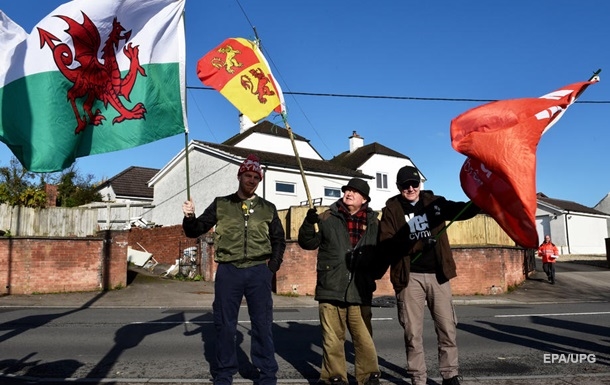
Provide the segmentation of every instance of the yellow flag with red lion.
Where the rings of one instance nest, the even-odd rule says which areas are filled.
[[[217,90],[235,106],[238,110],[255,123],[265,118],[273,111],[281,114],[285,112],[283,96],[280,88],[272,75],[267,62],[261,52],[257,43],[243,38],[229,38],[209,52],[198,61],[197,68],[197,74],[202,83]]]

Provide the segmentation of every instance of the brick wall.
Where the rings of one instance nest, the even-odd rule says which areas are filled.
[[[524,249],[507,246],[503,247],[456,247],[453,251],[457,266],[458,277],[450,281],[454,295],[497,294],[507,291],[508,287],[523,282],[525,278],[524,267]],[[317,251],[309,251],[301,249],[296,241],[288,239],[282,267],[275,277],[274,291],[279,294],[314,295],[316,279],[316,265]],[[147,229],[134,228],[129,231],[129,243],[131,247],[139,249],[138,242],[161,263],[173,264],[183,248],[177,245],[191,246],[197,244],[196,240],[185,238],[181,225]],[[213,260],[214,251],[212,232],[202,236],[201,244],[205,246],[201,254],[201,272],[204,280],[213,282],[217,265]],[[394,291],[390,282],[388,271],[384,277],[377,281],[376,296],[393,295]]]
[[[454,295],[497,294],[506,292],[509,286],[522,283],[526,278],[524,270],[524,252],[521,248],[509,247],[462,247],[452,249],[456,262],[458,276],[450,281]],[[284,256],[284,262],[276,277],[276,293],[292,293],[302,295],[313,295],[315,291],[316,275],[316,259],[317,251],[310,251],[302,250],[295,241],[289,241]],[[378,296],[395,295],[391,284],[388,271],[383,278],[377,281],[377,289],[374,294]]]
[[[146,229],[136,228],[126,231],[109,231],[100,233],[98,238],[0,238],[0,286],[5,294],[26,294],[105,290],[126,286],[127,247],[149,251],[160,264],[174,264],[184,248],[198,245],[197,240],[186,238],[179,225]],[[511,286],[523,282],[526,276],[524,265],[524,249],[512,247],[458,247],[453,250],[459,276],[451,281],[454,295],[495,294],[504,292]],[[276,274],[274,292],[279,293],[291,293],[301,295],[313,295],[315,288],[317,251],[303,251],[295,241],[288,240],[281,270]],[[201,275],[205,281],[213,281],[217,265],[213,260],[213,237],[209,233],[201,238],[199,249]],[[393,295],[388,273],[377,284],[376,296]]]
[[[510,286],[522,283],[526,277],[524,270],[524,250],[516,247],[461,247],[453,249],[453,253],[456,263],[458,276],[451,280],[452,293],[456,295],[471,295],[480,294],[484,295],[505,293]]]
[[[28,238],[22,237],[0,238],[0,287],[3,294],[23,294],[98,291],[126,286],[126,262],[127,244],[125,234],[109,232],[98,238]]]
[[[192,239],[185,236],[180,224],[175,226],[169,226],[150,228],[131,228],[128,232],[128,239],[129,245],[134,249],[151,253],[155,259],[160,263],[173,265],[176,259],[182,257],[182,250],[189,247],[197,246],[197,239]]]

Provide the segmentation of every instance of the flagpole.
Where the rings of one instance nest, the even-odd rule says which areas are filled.
[[[189,129],[185,130],[185,157],[186,177],[186,186],[187,200],[190,200],[190,176],[189,172],[190,168],[189,165],[188,144],[188,130]]]
[[[289,138],[290,138],[293,149],[304,185],[308,202],[308,207],[313,208],[314,206],[311,197],[308,185],[302,164],[299,156],[294,137],[291,127],[288,123],[284,113],[281,114],[281,115],[286,128],[289,134]]]
[[[292,130],[288,123],[285,110],[283,110],[280,115],[288,132],[289,136],[293,149],[294,154],[296,159],[303,182],[305,190],[309,208],[314,208],[314,206],[306,178],[300,157],[297,148]],[[256,30],[256,27],[252,26],[255,37],[255,43],[260,50],[260,43],[261,41]],[[314,224],[315,231],[318,232],[318,225]],[[264,61],[264,55],[263,58]]]
[[[188,143],[189,139],[188,138],[189,129],[188,131],[188,124],[189,123],[185,122],[185,143],[184,147],[185,151],[185,163],[186,183],[186,187],[187,201],[189,201],[191,197],[190,192],[190,168],[189,164]],[[183,70],[184,82],[185,87],[184,98],[185,113],[187,110],[187,101],[188,97],[186,94],[186,70]],[[183,26],[185,32],[186,34],[186,24],[185,11],[184,9],[181,17]],[[187,119],[187,116],[184,117]]]

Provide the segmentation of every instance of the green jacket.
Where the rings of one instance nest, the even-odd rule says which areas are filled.
[[[338,210],[337,201],[331,205],[329,209],[319,215],[318,232],[314,230],[314,225],[304,221],[299,230],[298,243],[304,250],[314,250],[318,247],[317,264],[317,279],[315,293],[315,300],[322,302],[337,302],[353,304],[370,305],[372,301],[372,295],[376,288],[374,271],[378,230],[378,224],[377,213],[367,207],[367,227],[356,247],[352,248],[345,218]]]
[[[209,231],[212,227],[216,226],[214,234],[215,244],[215,261],[219,263],[232,263],[236,266],[242,268],[253,266],[269,260],[269,268],[274,272],[278,270],[283,260],[283,255],[286,245],[284,229],[279,219],[276,208],[272,203],[258,196],[253,199],[249,211],[243,208],[243,202],[235,193],[224,197],[217,197],[198,218],[192,218],[184,217],[183,222],[183,229],[187,237],[195,238]]]

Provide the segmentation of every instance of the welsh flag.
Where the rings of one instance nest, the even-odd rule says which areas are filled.
[[[452,120],[450,128],[453,148],[468,157],[460,171],[460,179],[463,191],[480,208],[493,217],[503,229],[518,245],[528,248],[537,248],[539,244],[535,220],[537,206],[536,191],[536,149],[542,134],[555,124],[567,109],[588,86],[598,81],[598,76],[589,81],[571,84],[539,98],[527,98],[499,101],[486,104],[467,111]]]
[[[74,0],[60,6],[36,25],[29,35],[0,10],[0,140],[6,144],[26,169],[35,172],[54,172],[68,167],[79,157],[131,148],[185,132],[186,128],[185,93],[185,40],[182,16],[186,0]]]
[[[285,106],[282,91],[270,72],[269,66],[257,43],[243,38],[229,38],[201,58],[197,65],[197,74],[202,83],[217,90],[241,112],[253,122],[257,122],[266,117],[273,111],[281,114],[285,112]]]

